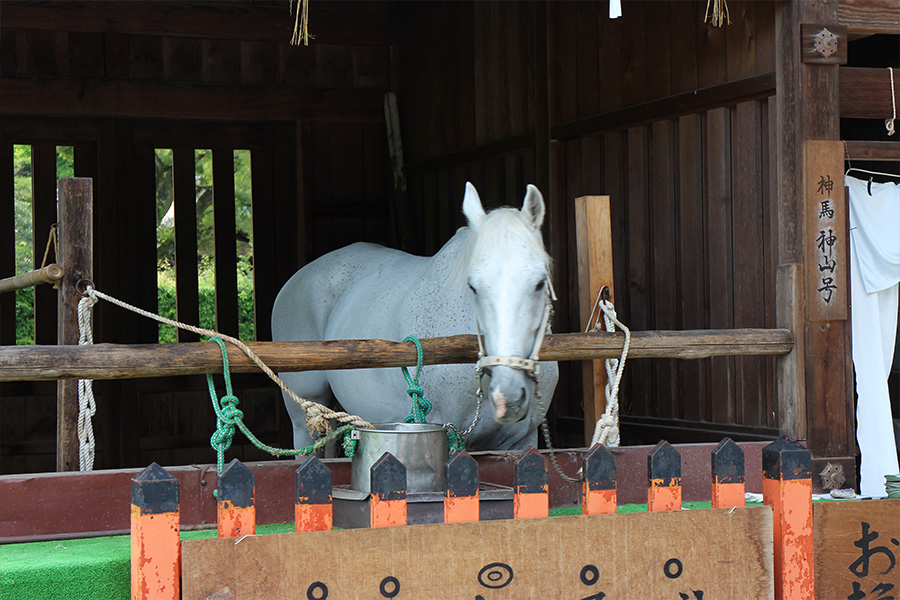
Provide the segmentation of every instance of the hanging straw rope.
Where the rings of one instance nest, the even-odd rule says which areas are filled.
[[[309,0],[290,0],[290,7],[291,13],[295,15],[295,22],[293,34],[291,41],[291,45],[300,45],[301,39],[304,46],[308,46],[309,38],[310,37],[308,28]],[[295,2],[297,6],[295,10]]]
[[[729,13],[726,0],[708,0],[704,22],[708,22],[715,27],[721,27],[725,24],[731,24]],[[712,6],[712,19],[710,22],[710,9]]]

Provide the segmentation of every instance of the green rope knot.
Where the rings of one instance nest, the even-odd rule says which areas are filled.
[[[424,391],[419,382],[419,378],[423,362],[423,349],[421,343],[417,337],[413,336],[408,336],[402,341],[406,342],[409,341],[415,344],[417,351],[417,362],[415,376],[410,376],[409,371],[407,367],[401,367],[405,379],[408,385],[407,392],[412,401],[411,413],[404,419],[404,423],[425,423],[427,415],[430,413],[433,407],[431,402],[424,395]]]

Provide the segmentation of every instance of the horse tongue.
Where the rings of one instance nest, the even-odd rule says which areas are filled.
[[[505,415],[507,410],[506,405],[506,399],[504,395],[499,390],[492,392],[491,398],[495,405],[495,414],[497,419],[502,419]]]

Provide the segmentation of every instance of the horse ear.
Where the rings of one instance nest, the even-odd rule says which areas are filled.
[[[545,206],[542,194],[534,185],[528,184],[521,212],[534,229],[539,229],[542,225],[545,214]]]
[[[474,186],[470,182],[466,182],[466,190],[462,206],[463,212],[466,217],[470,227],[477,228],[478,225],[486,215],[479,196]]]

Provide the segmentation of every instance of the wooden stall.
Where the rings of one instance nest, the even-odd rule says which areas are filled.
[[[15,274],[12,146],[31,146],[35,257],[41,254],[54,214],[56,146],[74,147],[75,175],[94,178],[94,279],[99,289],[149,310],[158,308],[154,152],[172,149],[176,230],[196,231],[192,153],[211,150],[216,206],[233,206],[228,177],[234,149],[251,151],[255,340],[270,340],[269,315],[277,289],[300,266],[331,249],[362,239],[431,254],[464,222],[460,209],[465,181],[473,181],[488,206],[520,203],[527,183],[537,184],[548,201],[547,242],[554,259],[555,332],[580,332],[575,197],[609,195],[615,296],[620,318],[634,330],[785,328],[793,331],[795,348],[788,356],[718,356],[697,360],[662,358],[629,360],[620,394],[623,443],[771,440],[785,433],[809,443],[816,473],[825,461],[842,465],[850,482],[856,472],[847,288],[823,314],[815,303],[804,199],[812,166],[839,179],[845,160],[897,160],[900,152],[881,124],[891,111],[887,66],[900,67],[900,9],[896,0],[728,1],[730,23],[718,29],[703,21],[706,2],[626,2],[622,18],[609,19],[607,2],[311,2],[309,47],[289,45],[293,24],[287,1],[28,2],[9,0],[0,5],[0,277]],[[103,468],[210,461],[207,440],[214,421],[202,378],[186,376],[98,382],[98,463]],[[53,470],[56,390],[50,382],[0,382],[0,473]],[[218,211],[215,218],[216,326],[229,334],[238,328],[232,210]],[[235,383],[252,426],[269,442],[289,444],[291,431],[276,388],[258,376],[244,374]],[[585,445],[581,365],[566,363],[549,415],[557,447]],[[112,307],[99,306],[94,338],[111,343],[155,343],[157,324]],[[178,318],[198,321],[196,264],[193,258],[177,262]],[[42,287],[35,298],[36,344],[55,344],[55,295]],[[0,346],[16,345],[14,299],[0,294]],[[839,53],[825,58],[811,51],[811,26],[834,32]],[[176,238],[176,255],[196,256],[196,235]],[[829,143],[815,166],[803,157],[810,141]],[[387,93],[396,98],[396,117],[384,117]],[[232,455],[248,461],[262,456],[241,446]]]

